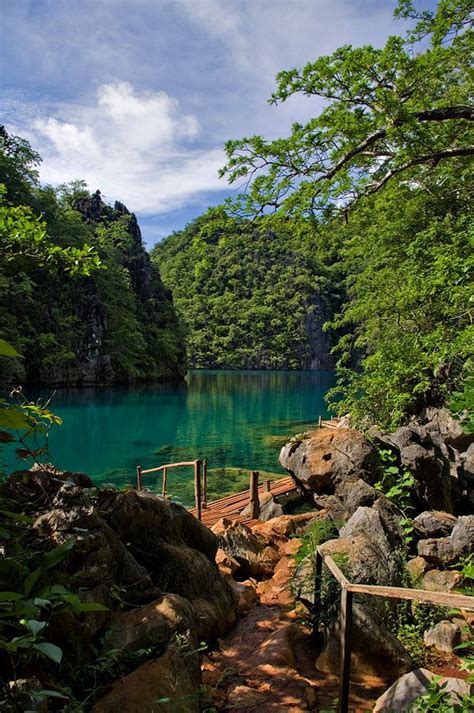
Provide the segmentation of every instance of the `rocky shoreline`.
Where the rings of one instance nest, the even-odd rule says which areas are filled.
[[[0,698],[2,711],[27,710],[161,711],[238,710],[287,711],[322,710],[336,696],[339,665],[339,599],[327,577],[322,627],[315,638],[309,627],[314,601],[314,550],[320,543],[338,562],[352,582],[413,586],[435,591],[463,591],[472,585],[468,566],[474,552],[474,444],[447,412],[430,410],[422,423],[413,423],[387,435],[374,430],[365,435],[342,422],[339,428],[321,429],[295,437],[283,448],[279,459],[301,489],[308,512],[281,515],[281,504],[266,500],[260,522],[252,527],[222,519],[209,531],[182,506],[149,493],[96,488],[85,474],[59,472],[49,466],[15,473],[3,484],[1,496],[16,504],[17,511],[32,517],[31,544],[39,553],[71,542],[71,549],[57,568],[55,584],[79,596],[82,604],[101,604],[100,610],[54,613],[48,623],[48,639],[65,651],[62,668],[46,660],[25,679],[6,681]],[[456,647],[472,638],[474,615],[467,611],[430,613],[424,630],[416,619],[423,649],[414,653],[392,625],[402,611],[381,601],[355,599],[352,650],[353,710],[402,711],[429,686],[433,672],[444,674],[451,691],[467,695],[469,690]],[[398,483],[408,473],[401,493],[393,490],[391,479]],[[77,707],[81,687],[89,690],[82,708]],[[43,689],[56,691],[56,698],[37,697]],[[108,662],[108,669],[97,674],[97,661]],[[430,662],[418,676],[419,661]],[[85,672],[95,671],[94,682]]]

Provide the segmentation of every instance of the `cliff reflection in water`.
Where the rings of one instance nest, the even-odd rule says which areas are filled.
[[[64,419],[62,427],[53,429],[50,436],[51,459],[58,467],[87,472],[98,482],[114,482],[118,485],[134,482],[136,464],[145,468],[173,461],[206,457],[210,468],[233,467],[279,472],[278,458],[279,446],[271,436],[280,436],[295,432],[316,422],[319,415],[329,416],[323,396],[334,383],[334,372],[286,371],[214,371],[196,370],[189,373],[185,382],[135,385],[131,387],[58,390],[52,404],[53,410]],[[190,471],[174,474],[174,478],[189,480],[191,476]]]

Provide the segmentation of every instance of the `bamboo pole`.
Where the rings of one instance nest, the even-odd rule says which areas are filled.
[[[202,467],[203,479],[202,506],[203,508],[207,508],[207,467],[208,463],[206,458],[202,462]]]
[[[195,505],[197,518],[201,521],[201,505],[202,507],[201,498],[201,479],[200,475],[201,465],[201,461],[197,459],[194,463],[194,476],[195,498]]]
[[[260,510],[259,496],[258,489],[259,471],[251,471],[250,480],[250,486],[249,501],[251,505],[251,515],[252,519],[258,519]]]
[[[137,490],[142,490],[142,470],[141,466],[137,466],[136,470],[137,474]]]
[[[341,591],[341,636],[340,645],[341,649],[340,654],[340,681],[338,713],[348,713],[349,709],[349,695],[350,679],[351,657],[351,644],[352,614],[352,593],[343,587]]]
[[[163,469],[162,489],[162,497],[166,499],[167,487],[167,469],[165,466]]]

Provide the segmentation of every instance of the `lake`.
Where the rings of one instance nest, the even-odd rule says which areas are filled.
[[[324,419],[330,415],[324,402],[324,395],[334,383],[334,373],[329,371],[236,371],[192,370],[188,375],[185,382],[135,385],[131,387],[117,387],[57,390],[50,408],[63,419],[63,426],[50,429],[48,460],[58,467],[88,473],[98,484],[108,482],[120,486],[135,482],[136,465],[148,468],[172,462],[202,458],[208,459],[210,496],[248,487],[247,471],[253,469],[282,476],[284,472],[278,463],[279,449],[288,436],[315,426],[320,414]],[[168,478],[170,493],[185,504],[192,503],[192,468],[170,471]],[[146,482],[152,490],[158,487],[156,476],[149,476]]]

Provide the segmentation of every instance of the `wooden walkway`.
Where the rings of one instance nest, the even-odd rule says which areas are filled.
[[[240,513],[249,505],[250,499],[250,490],[248,489],[222,498],[207,504],[207,507],[202,508],[201,520],[203,524],[210,528],[221,518],[227,518],[238,521],[245,524],[252,524],[257,521],[248,516],[244,518]],[[270,488],[270,492],[276,496],[288,495],[297,490],[297,487],[291,477],[285,477],[277,480],[271,481]],[[262,484],[258,489],[259,495],[268,492]],[[196,508],[189,508],[192,514],[196,515]]]

